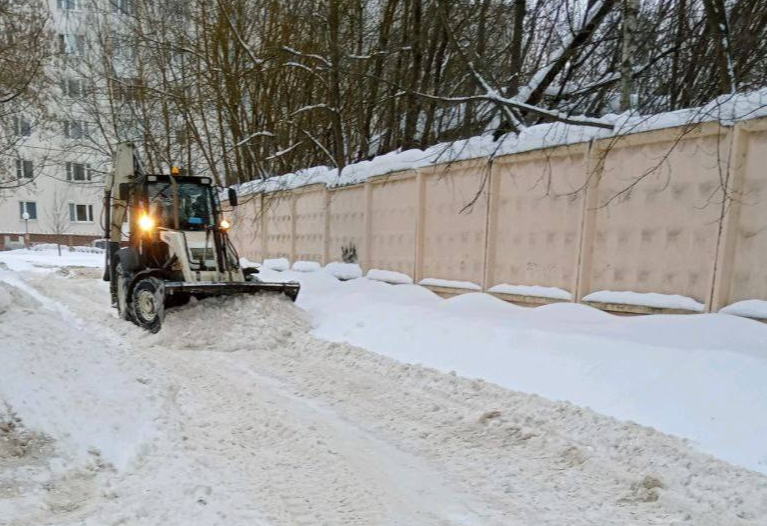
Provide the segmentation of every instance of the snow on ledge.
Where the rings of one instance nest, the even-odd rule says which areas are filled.
[[[761,300],[753,299],[736,302],[719,310],[719,313],[751,318],[763,319],[767,319],[767,300]]]
[[[640,293],[628,291],[612,291],[607,290],[594,292],[584,297],[582,301],[628,305],[632,305],[648,307],[685,310],[697,312],[703,312],[705,309],[705,304],[686,296],[655,293]]]
[[[371,280],[383,282],[396,285],[397,284],[413,284],[413,280],[409,275],[398,272],[379,269],[372,269],[367,273],[367,278]]]
[[[241,257],[240,260],[240,266],[243,268],[260,268],[262,264],[255,262],[254,262],[245,257]]]
[[[319,270],[323,267],[318,262],[312,261],[306,261],[300,260],[293,263],[292,270],[299,272],[314,272]]]
[[[285,258],[276,258],[274,259],[265,259],[263,262],[263,266],[268,269],[276,271],[285,271],[289,270],[290,266],[289,261]]]
[[[332,262],[325,266],[325,270],[338,279],[343,281],[350,280],[362,277],[363,273],[361,268],[359,265],[352,263]]]
[[[535,286],[513,285],[504,283],[492,287],[487,291],[491,293],[507,294],[523,296],[528,296],[552,299],[566,300],[569,301],[573,299],[573,295],[569,292],[560,288],[554,287]]]
[[[477,284],[472,282],[447,280],[432,278],[425,278],[420,281],[418,285],[427,286],[440,287],[481,291],[481,287]]]

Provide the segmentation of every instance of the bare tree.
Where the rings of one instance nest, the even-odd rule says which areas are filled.
[[[41,122],[45,116],[46,89],[48,82],[46,67],[52,54],[49,37],[49,15],[46,3],[41,0],[22,2],[11,0],[0,0],[0,190],[30,183],[28,179],[22,180],[18,179],[15,163],[19,147],[32,132],[32,128]]]
[[[623,12],[622,51],[621,68],[620,72],[621,76],[621,91],[620,110],[625,111],[631,108],[634,82],[633,81],[633,59],[636,54],[636,41],[637,21],[640,5],[640,0],[623,0]]]
[[[68,233],[70,226],[70,214],[69,205],[67,197],[67,192],[56,189],[53,196],[52,207],[46,211],[46,220],[48,231],[57,237],[57,241],[58,255],[61,256],[61,237]]]

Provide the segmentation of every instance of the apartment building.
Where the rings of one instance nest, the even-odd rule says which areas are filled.
[[[5,155],[0,161],[6,164],[6,173],[10,173],[12,182],[0,190],[0,250],[15,248],[37,243],[59,243],[69,245],[88,244],[102,236],[103,211],[102,202],[104,172],[108,169],[109,162],[102,149],[96,148],[91,136],[91,124],[77,102],[89,90],[88,81],[81,77],[81,62],[88,51],[87,16],[93,5],[90,0],[49,0],[52,46],[57,54],[48,66],[53,82],[44,118],[17,113],[9,121],[16,144],[12,155]],[[114,0],[104,0],[108,9]]]

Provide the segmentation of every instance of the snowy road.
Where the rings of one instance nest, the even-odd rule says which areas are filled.
[[[17,426],[26,433],[23,455],[0,447],[0,523],[12,525],[255,525],[630,525],[763,525],[767,512],[767,478],[696,452],[681,440],[629,423],[619,422],[584,409],[417,366],[406,365],[349,345],[315,339],[305,313],[285,300],[268,297],[209,300],[170,314],[160,335],[149,335],[117,318],[109,307],[106,289],[93,270],[76,270],[64,275],[15,275],[0,290],[0,326],[4,367],[0,370],[0,401],[21,418]],[[8,444],[20,438],[19,430],[5,431]]]

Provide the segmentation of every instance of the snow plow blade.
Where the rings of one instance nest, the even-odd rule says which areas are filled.
[[[262,292],[272,292],[284,294],[293,301],[296,301],[300,288],[300,284],[296,282],[261,282],[257,281],[239,282],[199,282],[195,283],[170,281],[164,283],[164,290],[166,297],[179,293],[188,294],[197,297],[205,297],[242,294],[252,294]]]

